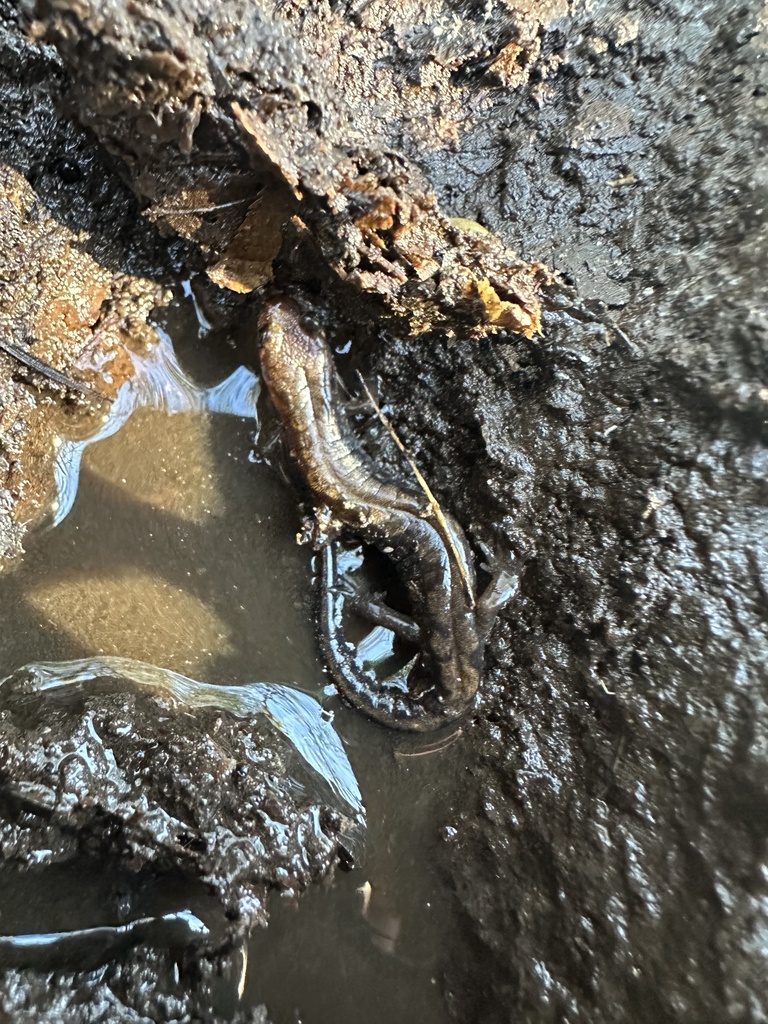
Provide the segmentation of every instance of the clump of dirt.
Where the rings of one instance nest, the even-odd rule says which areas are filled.
[[[489,17],[470,4],[475,39],[451,40],[447,51],[418,34],[425,15],[419,4],[395,11],[382,4],[373,5],[370,25],[350,13],[306,18],[299,6],[243,4],[241,0],[212,5],[203,0],[173,8],[151,4],[141,8],[124,3],[67,5],[42,1],[31,6],[33,35],[53,43],[70,71],[81,115],[110,151],[123,158],[138,193],[150,203],[150,217],[196,241],[214,264],[213,278],[243,291],[280,276],[280,268],[301,249],[317,269],[305,286],[311,293],[323,278],[336,294],[334,305],[360,320],[362,295],[365,318],[394,317],[418,333],[434,326],[466,336],[510,328],[532,336],[540,327],[539,287],[549,277],[543,264],[526,264],[490,233],[447,218],[415,163],[390,148],[397,144],[386,111],[402,102],[402,50],[412,34],[416,52],[436,75],[413,88],[417,98],[414,126],[450,96],[443,118],[447,126],[463,112],[462,92],[451,79],[487,45],[485,34],[503,25],[498,48],[518,38],[520,59],[531,50],[537,19],[517,19],[505,3]],[[264,266],[264,249],[257,226],[276,241],[275,204],[283,210],[284,240],[270,273],[243,269],[242,263]],[[359,111],[369,109],[373,82],[385,104],[360,122]],[[452,25],[450,5],[440,3],[429,16]],[[362,76],[350,76],[358,45]],[[259,195],[266,189],[271,201],[264,206]],[[233,268],[233,245],[239,267]]]
[[[132,686],[130,680],[100,680],[97,666],[85,688],[65,687],[65,694],[39,692],[24,669],[1,685],[3,733],[0,751],[0,789],[9,814],[1,823],[3,857],[9,862],[40,867],[69,860],[85,852],[119,860],[132,870],[179,871],[191,878],[200,878],[213,890],[231,921],[241,921],[244,929],[266,922],[263,904],[269,887],[297,893],[325,874],[335,861],[343,824],[337,811],[298,793],[312,794],[318,786],[291,784],[306,775],[300,758],[260,716],[237,717],[223,710],[195,707],[195,722],[159,689],[150,693]]]
[[[152,1000],[171,998],[174,960],[208,978],[196,996],[173,996],[188,1013],[197,998],[212,999],[211,974],[231,971],[231,962],[220,954],[244,941],[253,927],[267,924],[265,904],[269,890],[294,898],[325,876],[361,837],[364,820],[354,777],[332,727],[314,700],[287,688],[260,684],[237,688],[213,687],[136,662],[108,660],[33,666],[20,670],[0,683],[0,839],[4,893],[0,914],[20,932],[46,933],[118,926],[152,918],[142,932],[143,946],[159,946],[160,958],[146,951],[117,957],[104,940],[92,950],[81,937],[72,964],[66,941],[41,955],[41,943],[27,951],[26,975],[5,976],[0,1000],[13,1007],[26,978],[40,1013],[51,1013],[72,999],[67,986],[56,985],[39,992],[34,979],[39,970],[71,970],[73,991],[89,991],[88,1004],[109,998],[129,1010],[152,974]],[[198,914],[197,931],[171,930],[172,956],[164,947],[157,906],[163,898],[172,910]],[[31,885],[46,897],[31,900],[32,910],[14,905]],[[92,976],[90,963],[111,963],[106,979]],[[122,977],[125,990],[111,991],[116,976]],[[239,981],[229,979],[231,1003]]]
[[[149,312],[166,299],[163,290],[150,281],[106,270],[81,248],[85,239],[54,221],[23,176],[7,165],[0,167],[0,254],[5,268],[0,305],[0,388],[0,447],[3,473],[0,483],[0,565],[21,553],[22,534],[49,510],[54,496],[53,463],[61,435],[69,430],[95,431],[121,384],[134,373],[127,345],[142,347],[155,335],[145,322]],[[62,407],[61,397],[76,400]]]
[[[21,33],[18,11],[3,3],[0,10],[0,249],[4,269],[0,291],[0,566],[10,565],[22,552],[25,531],[44,517],[53,499],[53,462],[59,433],[83,436],[97,428],[110,399],[133,369],[127,348],[140,349],[155,337],[146,320],[152,308],[165,301],[165,287],[178,267],[179,245],[166,243],[136,215],[137,203],[89,134],[76,126],[61,107],[66,87],[59,62],[51,50],[34,45]],[[45,373],[48,366],[71,381],[69,386]],[[30,359],[42,365],[42,370],[30,369]]]
[[[110,401],[134,370],[126,344],[141,346],[155,334],[146,324],[146,314],[166,299],[154,283],[107,270],[81,249],[83,240],[51,218],[24,177],[6,165],[0,167],[0,259],[4,267],[0,312],[0,388],[0,447],[3,473],[0,485],[0,564],[22,552],[22,539],[27,528],[43,517],[53,501],[53,458],[62,432],[96,430]],[[60,396],[76,400],[61,408]]]

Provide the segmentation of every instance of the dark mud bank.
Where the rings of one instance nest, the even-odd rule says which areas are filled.
[[[490,153],[478,129],[473,212],[536,256],[548,251],[577,279],[580,292],[602,298],[628,333],[634,352],[566,310],[546,313],[543,341],[449,346],[440,339],[419,347],[396,340],[377,359],[386,393],[401,413],[396,426],[435,475],[451,466],[445,487],[456,515],[519,559],[518,602],[493,637],[478,717],[466,736],[468,805],[452,821],[443,864],[463,906],[467,943],[443,978],[456,1021],[757,1021],[765,1019],[766,918],[768,566],[765,291],[758,268],[766,254],[764,186],[756,164],[765,136],[765,93],[748,40],[756,25],[745,7],[727,29],[709,12],[601,5],[577,32],[567,27],[568,73],[557,80],[552,104],[497,116]],[[448,189],[471,162],[467,153],[430,162]],[[632,44],[618,46],[612,33],[622,17],[639,26]],[[554,33],[544,45],[564,45]]]
[[[382,265],[368,266],[345,225],[323,220],[325,150],[309,145],[327,107],[334,146],[346,137],[333,93],[314,64],[300,69],[309,116],[296,123],[287,103],[285,135],[296,148],[270,154],[284,179],[288,157],[312,195],[306,211],[317,267],[292,234],[267,275],[311,298],[331,330],[369,340],[367,372],[378,374],[394,424],[443,502],[477,538],[515,560],[518,594],[492,635],[477,713],[463,731],[461,801],[439,831],[438,866],[460,906],[463,933],[439,973],[448,1012],[455,1021],[755,1022],[767,1019],[768,835],[768,492],[764,162],[766,91],[759,75],[766,34],[756,3],[723,16],[718,6],[603,3],[571,11],[553,9],[525,35],[523,12],[504,40],[525,55],[511,80],[475,4],[456,8],[474,27],[470,55],[457,63],[455,38],[440,56],[449,73],[433,87],[447,105],[458,97],[477,117],[434,117],[428,144],[406,117],[364,126],[418,165],[446,213],[479,221],[527,259],[542,260],[565,273],[542,291],[542,335],[531,339],[495,328],[467,341],[428,331],[429,282],[412,296],[385,289]],[[122,168],[146,203],[159,174],[163,192],[175,198],[190,184],[172,178],[160,149],[148,180],[129,153]],[[132,128],[132,114],[113,118],[93,99],[84,116],[114,155]],[[39,13],[77,83],[77,35],[60,30],[65,5],[40,5]],[[407,65],[413,89],[428,89],[422,38],[381,35]],[[234,147],[247,185],[249,156],[233,139],[233,124],[217,121],[211,149]],[[169,148],[188,143],[193,99],[168,125]],[[442,292],[439,321],[466,327],[468,309]],[[349,5],[336,36],[376,31]],[[230,96],[232,67],[204,84],[207,98]],[[88,98],[94,42],[90,35],[76,96]],[[286,54],[301,36],[294,7],[282,4],[289,42]],[[311,18],[304,42],[311,53],[321,35]],[[266,143],[256,161],[256,179],[264,187]],[[389,51],[378,55],[381,69],[401,67]],[[211,261],[210,239],[187,232]],[[381,78],[382,109],[395,86]],[[262,75],[281,78],[274,56]],[[261,82],[243,78],[253,100]],[[254,28],[252,51],[266,39]]]

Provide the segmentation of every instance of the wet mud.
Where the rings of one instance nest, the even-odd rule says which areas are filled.
[[[765,1017],[766,775],[764,744],[768,691],[766,672],[765,292],[758,268],[766,254],[763,175],[765,102],[759,69],[765,42],[754,13],[744,6],[726,29],[714,11],[599,5],[542,44],[566,58],[541,107],[520,96],[511,110],[491,114],[496,148],[480,128],[468,153],[430,157],[432,179],[453,190],[465,167],[479,168],[469,216],[483,216],[525,253],[544,254],[578,283],[580,295],[606,307],[628,336],[626,345],[568,308],[550,309],[538,344],[512,339],[475,346],[393,341],[375,356],[397,428],[436,483],[450,466],[445,493],[453,511],[482,538],[515,553],[519,568],[519,598],[492,640],[479,713],[465,744],[471,795],[451,824],[440,861],[463,909],[463,937],[443,977],[454,1020],[625,1021],[761,1020]]]
[[[138,218],[136,201],[91,137],[72,119],[63,102],[66,86],[56,55],[35,45],[21,30],[17,7],[0,3],[0,291],[0,566],[4,570],[22,555],[26,529],[43,522],[55,491],[53,472],[56,438],[62,431],[94,433],[121,384],[134,373],[129,351],[140,351],[156,337],[147,323],[148,313],[167,299],[166,287],[180,264],[174,250]]]
[[[170,16],[128,18],[122,5],[26,4],[26,23],[58,80],[69,82],[95,151],[132,184],[154,223],[170,236],[166,268],[194,243],[214,282],[256,299],[237,308],[246,326],[257,321],[259,288],[272,280],[310,303],[338,349],[348,345],[437,496],[473,537],[513,562],[518,594],[490,636],[479,702],[444,750],[404,750],[369,723],[334,705],[369,815],[369,862],[289,909],[276,900],[270,928],[252,940],[262,966],[249,972],[243,1014],[264,1001],[275,1020],[418,1020],[567,1022],[757,1022],[766,1019],[768,630],[765,227],[766,23],[759,6],[630,4],[608,1],[587,5],[527,5],[402,7],[402,33],[378,4],[337,5],[304,15],[291,3],[259,8],[245,33],[231,38],[201,6],[189,15],[199,30],[188,53]],[[52,1021],[70,986],[106,1007],[150,991],[156,1019],[187,1019],[197,1005],[228,1019],[238,1013],[236,953],[169,966],[167,953],[146,949],[100,974],[71,978],[46,1002]],[[23,654],[15,639],[7,671],[38,657],[85,657],[90,642],[54,627],[43,634],[56,653]],[[45,172],[45,202],[61,222],[86,214]],[[17,1012],[40,979],[10,972],[2,993],[8,1012]],[[207,666],[236,664],[237,630]],[[229,1008],[210,1003],[218,975],[227,977]],[[376,458],[404,472],[386,443],[374,443]],[[96,89],[103,65],[116,70],[109,90]],[[301,606],[311,648],[313,604]],[[151,78],[157,93],[134,92]],[[29,177],[31,162],[10,161]],[[215,323],[232,322],[214,305]],[[207,619],[210,637],[226,631]],[[151,912],[170,910],[158,896]]]
[[[108,657],[26,665],[2,681],[3,742],[2,795],[5,811],[2,840],[4,858],[11,863],[34,863],[42,885],[48,866],[70,863],[85,855],[140,875],[174,875],[196,879],[219,901],[221,931],[228,921],[244,935],[255,925],[265,923],[264,901],[269,888],[295,895],[327,873],[347,832],[347,846],[358,849],[365,829],[359,791],[340,741],[314,699],[294,689],[264,682],[220,687],[128,659]],[[120,910],[123,917],[136,914],[128,896]],[[289,789],[298,797],[291,808]]]

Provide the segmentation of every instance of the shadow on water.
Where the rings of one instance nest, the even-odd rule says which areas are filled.
[[[296,497],[270,466],[253,459],[257,381],[233,366],[234,387],[222,385],[219,355],[195,346],[195,380],[177,363],[169,341],[159,354],[166,364],[162,374],[149,375],[151,398],[131,399],[114,431],[102,430],[99,442],[69,448],[58,508],[59,524],[31,538],[25,561],[3,580],[0,596],[4,640],[0,652],[0,678],[25,663],[104,656],[135,658],[221,686],[265,679],[290,683],[320,698],[328,684],[316,647],[311,551],[295,543],[301,517]],[[461,789],[461,735],[451,734],[425,744],[375,726],[331,699],[335,720],[363,792],[369,822],[366,858],[292,904],[275,895],[270,908],[270,927],[251,938],[242,1005],[264,1004],[275,1023],[438,1021],[444,1018],[439,981],[445,948],[456,940],[451,896],[432,864],[439,823],[450,819],[451,801]],[[74,909],[65,884],[47,889],[46,900],[6,899],[1,907],[3,932],[97,926],[104,886],[113,894],[133,885],[132,906],[166,914],[185,887],[178,882],[161,891],[142,878],[107,880]],[[188,293],[164,322],[170,339],[188,331],[193,311]]]

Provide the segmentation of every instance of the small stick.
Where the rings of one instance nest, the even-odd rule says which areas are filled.
[[[475,604],[475,598],[462,562],[452,537],[443,513],[427,482],[393,428],[374,399],[362,376],[358,370],[358,375],[364,390],[379,419],[405,457],[427,499],[433,513],[441,526],[444,538],[451,551],[462,578],[467,596],[473,608]]]
[[[86,397],[112,401],[110,397],[102,394],[92,387],[82,382],[76,380],[56,369],[26,350],[0,337],[0,349],[28,368],[40,374],[47,379],[69,390],[73,390]]]
[[[464,730],[460,727],[452,732],[453,733],[444,739],[436,741],[416,751],[409,752],[401,751],[397,751],[393,754],[396,760],[402,760],[430,755],[434,753],[438,753],[446,749],[458,740]]]
[[[211,205],[188,208],[178,206],[174,207],[164,207],[160,201],[155,208],[159,215],[170,215],[199,214],[218,211],[219,210],[233,207],[246,203],[256,202],[260,197],[258,194],[255,196],[248,196],[233,200]]]

